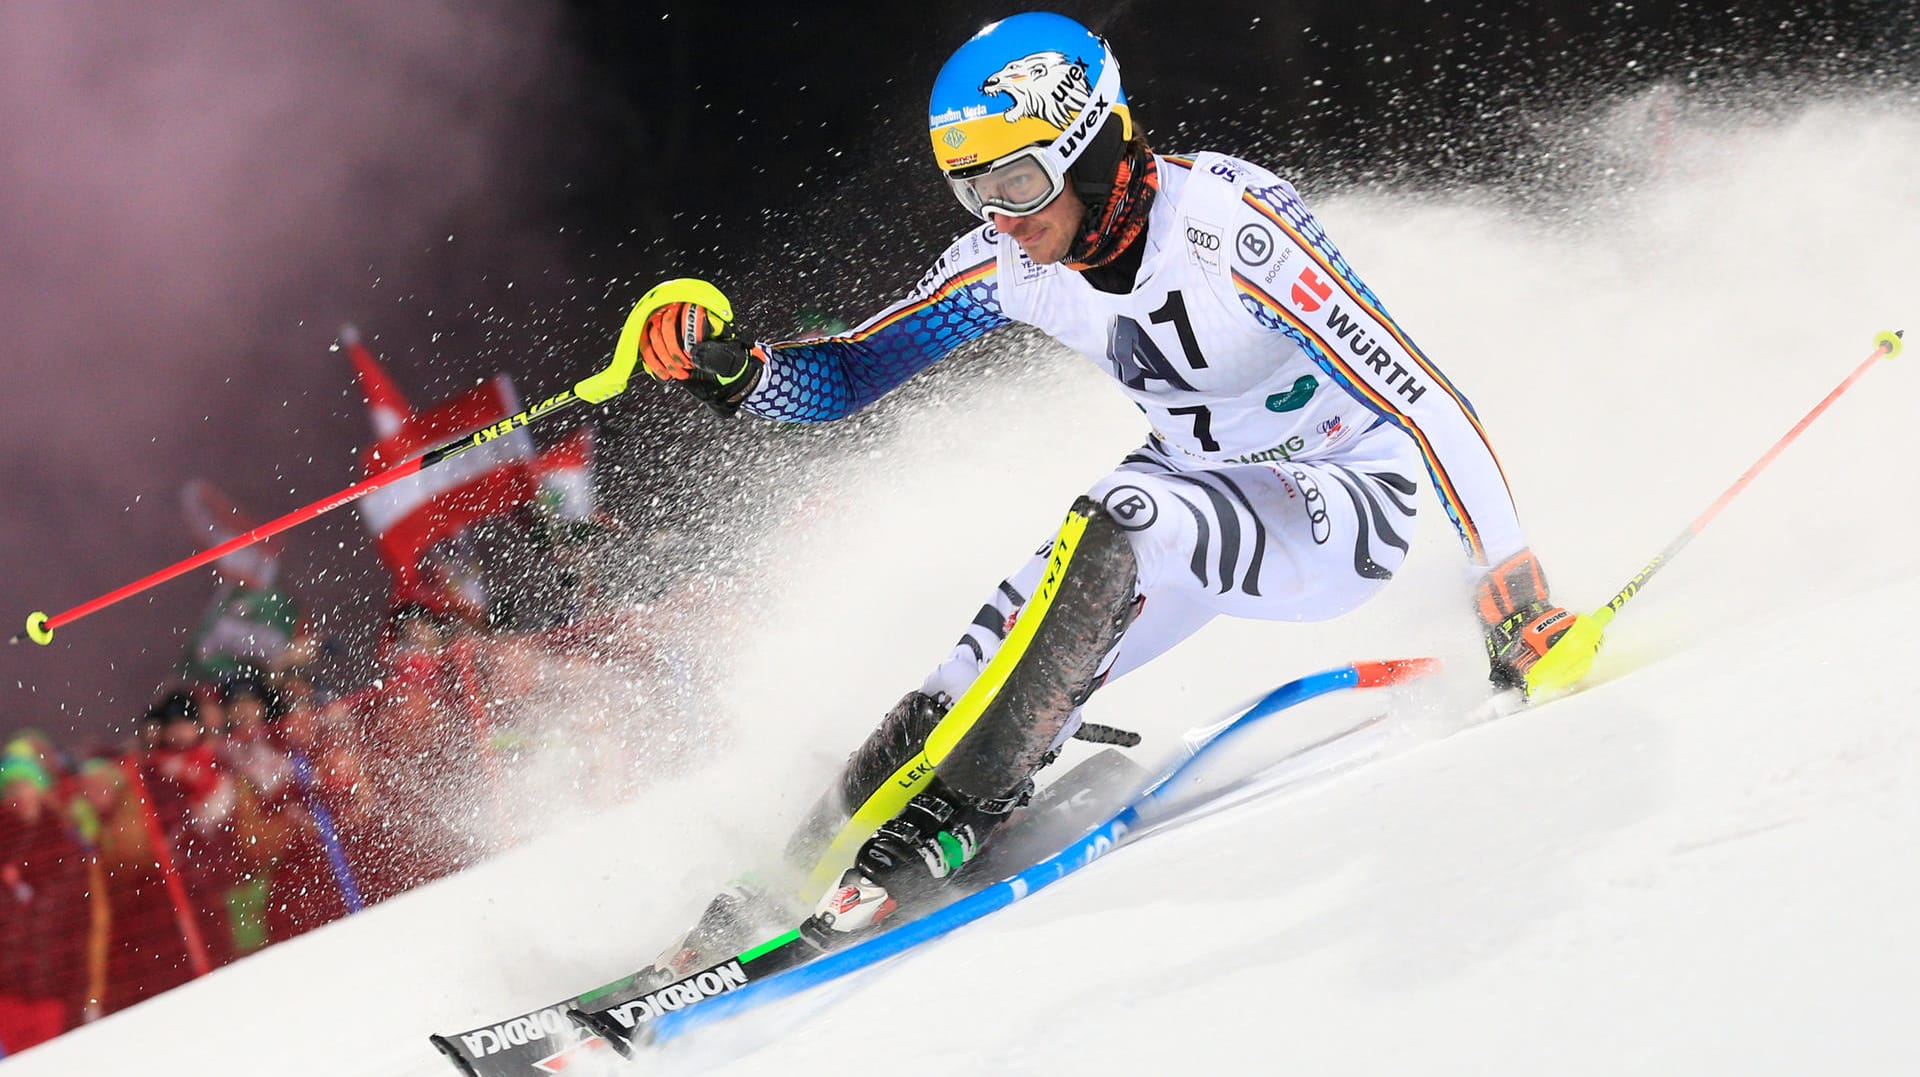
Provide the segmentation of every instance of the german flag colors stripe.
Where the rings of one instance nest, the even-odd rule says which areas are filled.
[[[863,341],[880,333],[900,322],[944,301],[960,289],[994,275],[997,268],[997,253],[990,253],[985,260],[946,279],[925,296],[907,299],[897,308],[883,312],[870,322],[847,333],[838,335],[829,339],[847,341]],[[783,343],[780,347],[799,347],[820,343],[816,340]]]
[[[1413,437],[1437,485],[1442,500],[1460,530],[1472,557],[1484,563],[1488,556],[1478,527],[1474,524],[1455,481],[1442,464],[1427,432],[1415,421],[1399,398],[1384,392],[1355,368],[1319,327],[1310,323],[1236,269],[1231,276],[1241,292],[1312,344],[1337,371],[1350,390]],[[1341,296],[1366,315],[1395,342],[1422,375],[1454,401],[1465,420],[1480,439],[1504,484],[1505,478],[1493,449],[1470,404],[1388,315],[1335,266],[1331,259],[1283,216],[1250,191],[1242,196],[1245,202],[1307,253],[1321,281],[1337,287]]]

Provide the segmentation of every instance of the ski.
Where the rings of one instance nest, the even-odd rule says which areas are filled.
[[[532,1077],[566,1071],[568,1065],[627,1046],[633,1028],[715,994],[731,991],[810,961],[823,952],[793,931],[776,936],[714,964],[664,984],[651,967],[535,1010],[457,1033],[431,1035],[429,1039],[458,1071],[468,1077]],[[952,896],[958,897],[1040,860],[1130,796],[1145,777],[1145,769],[1110,747],[1089,757],[1045,787],[955,883]]]
[[[1434,658],[1359,663],[1305,677],[1283,685],[1226,720],[1189,732],[1183,745],[1142,790],[1102,822],[1048,858],[925,915],[855,941],[780,976],[769,977],[687,1007],[658,1015],[634,1037],[635,1042],[662,1043],[746,1010],[762,1006],[883,962],[1018,902],[1145,833],[1171,822],[1174,813],[1159,812],[1175,784],[1203,755],[1275,713],[1337,690],[1391,686],[1435,670],[1439,663]],[[1338,741],[1378,725],[1382,715],[1292,752],[1278,766],[1303,760]],[[1213,803],[1213,796],[1186,806],[1191,810]],[[1295,783],[1314,772],[1294,777]]]
[[[458,1033],[429,1036],[431,1042],[465,1077],[529,1077],[560,1072],[590,1056],[608,1053],[629,1054],[635,1045],[661,1041],[742,1008],[722,1005],[737,997],[755,1006],[848,973],[950,931],[1031,893],[1101,855],[1130,834],[1164,826],[1171,819],[1151,817],[1157,798],[1198,756],[1263,718],[1333,691],[1398,683],[1434,668],[1433,659],[1353,664],[1287,682],[1221,722],[1189,732],[1176,758],[1151,777],[1111,748],[1090,758],[1047,787],[1026,813],[951,888],[949,903],[828,952],[793,929],[665,985],[650,968],[525,1014]],[[1288,756],[1307,756],[1332,741],[1377,725],[1377,717]]]
[[[1109,749],[1087,758],[1045,789],[1007,825],[1007,829],[948,885],[941,904],[915,910],[914,916],[925,916],[1039,861],[1128,801],[1146,780],[1146,771],[1117,750]],[[633,1043],[646,1041],[645,1027],[659,1018],[721,994],[740,989],[833,952],[830,945],[854,940],[804,935],[796,928],[736,957],[666,985],[599,992],[569,1010],[568,1016],[589,1035],[600,1039],[624,1055],[630,1054]]]

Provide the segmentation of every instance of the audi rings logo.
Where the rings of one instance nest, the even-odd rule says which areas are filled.
[[[1327,509],[1327,503],[1314,479],[1300,468],[1289,468],[1288,472],[1301,492],[1311,529],[1312,541],[1317,545],[1323,545],[1331,539],[1331,525]]]
[[[1152,526],[1157,519],[1157,505],[1144,490],[1133,486],[1117,486],[1103,498],[1102,507],[1117,526],[1126,531],[1140,531]]]
[[[1220,236],[1192,226],[1188,226],[1185,233],[1187,241],[1195,246],[1208,251],[1217,251],[1220,246]]]

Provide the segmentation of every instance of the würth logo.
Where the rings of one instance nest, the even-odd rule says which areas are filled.
[[[1291,290],[1291,300],[1301,311],[1310,313],[1318,310],[1331,294],[1331,287],[1319,278],[1313,267],[1307,267],[1300,272]]]

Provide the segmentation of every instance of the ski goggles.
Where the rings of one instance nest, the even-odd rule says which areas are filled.
[[[1032,215],[1046,208],[1066,189],[1068,168],[1082,155],[1121,99],[1118,66],[1109,52],[1104,58],[1103,67],[1078,115],[1068,129],[1050,142],[1029,145],[1004,156],[983,167],[949,174],[948,179],[957,198],[971,213],[984,220],[990,211],[1013,217]]]
[[[954,193],[963,206],[977,218],[987,219],[990,211],[1014,218],[1040,212],[1060,196],[1066,185],[1063,173],[1049,158],[1047,144],[1026,147],[998,160],[976,174],[968,176],[952,175],[948,177]]]

